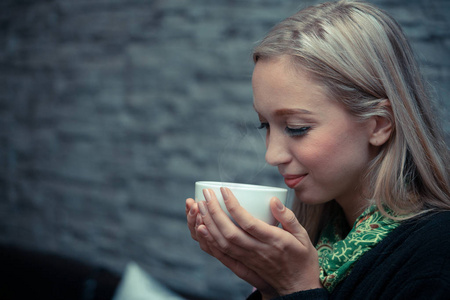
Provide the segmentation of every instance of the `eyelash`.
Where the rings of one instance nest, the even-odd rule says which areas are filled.
[[[306,135],[311,127],[309,126],[304,126],[306,127],[296,128],[291,128],[287,127],[286,126],[285,131],[289,136],[293,137],[302,136]]]
[[[257,129],[269,129],[269,123],[267,123],[261,122],[259,126],[258,125]]]
[[[287,127],[285,128],[285,132],[288,136],[295,137],[302,136],[306,134],[308,134],[307,133],[311,127],[309,126],[303,126],[305,127],[295,128],[291,128]],[[256,128],[260,129],[264,129],[269,130],[270,126],[269,123],[265,122],[267,123],[262,123]]]

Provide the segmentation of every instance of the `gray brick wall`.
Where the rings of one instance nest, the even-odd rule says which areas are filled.
[[[195,297],[214,299],[242,299],[250,288],[217,262],[203,253],[191,239],[185,226],[184,199],[193,195],[195,180],[227,180],[274,185],[282,185],[275,170],[264,165],[264,141],[254,127],[258,120],[252,109],[251,77],[252,67],[250,56],[252,47],[273,25],[299,8],[318,1],[277,0],[245,1],[220,0],[168,1],[134,0],[2,0],[0,7],[0,243],[57,253],[91,263],[103,265],[119,274],[130,259],[136,261],[155,278],[173,289]],[[450,45],[450,0],[377,0],[372,1],[393,14],[404,28],[419,56],[425,76],[433,87],[445,131],[450,135],[449,113]]]

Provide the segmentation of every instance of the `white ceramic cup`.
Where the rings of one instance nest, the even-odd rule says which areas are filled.
[[[242,207],[253,216],[269,224],[274,225],[278,223],[272,214],[270,207],[270,201],[273,197],[277,197],[285,206],[287,195],[287,189],[282,188],[256,185],[224,182],[204,181],[199,181],[195,183],[195,201],[204,201],[203,189],[209,189],[213,190],[221,207],[232,220],[233,220],[225,206],[222,195],[220,191],[220,187],[226,187],[230,189],[239,202]]]

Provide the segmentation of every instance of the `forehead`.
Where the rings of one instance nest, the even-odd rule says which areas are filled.
[[[261,59],[256,62],[253,73],[252,80],[252,84],[258,84],[258,81],[263,80],[270,80],[272,81],[279,78],[283,78],[283,82],[293,84],[298,80],[298,75],[303,75],[300,73],[307,73],[301,70],[298,72],[294,66],[293,60],[287,55],[282,55],[271,58],[267,58]]]
[[[312,78],[308,72],[293,66],[292,60],[287,57],[278,57],[271,59],[265,59],[257,62],[255,66],[252,79],[255,107],[258,111],[258,107],[262,104],[282,104],[290,106],[295,106],[307,100],[313,101],[319,99],[325,99],[326,95],[325,88]],[[289,109],[294,107],[285,107]],[[301,107],[296,107],[300,109]]]
[[[352,119],[354,119],[342,103],[331,97],[327,87],[322,83],[314,79],[309,73],[299,68],[293,66],[290,59],[282,58],[258,61],[255,66],[252,82],[254,101],[254,107],[260,117],[269,121],[273,118],[280,120],[290,117],[294,118],[299,117],[317,122],[322,122],[325,120],[335,120],[342,117]]]

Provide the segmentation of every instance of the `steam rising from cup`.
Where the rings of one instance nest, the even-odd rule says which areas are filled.
[[[262,171],[267,165],[264,158],[265,154],[265,142],[263,137],[254,124],[240,122],[238,125],[238,133],[234,132],[230,134],[230,136],[225,139],[225,145],[223,150],[218,157],[218,162],[219,174],[221,181],[228,182],[234,182],[238,181],[253,182],[254,180]]]

